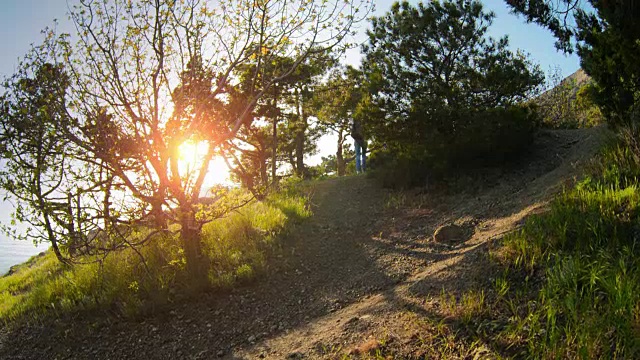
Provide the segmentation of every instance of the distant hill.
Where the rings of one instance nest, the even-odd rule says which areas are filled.
[[[591,81],[591,77],[582,69],[580,68],[575,72],[571,75],[564,79],[563,82],[566,81],[570,81],[568,82],[575,81],[577,85],[582,85]]]
[[[579,69],[569,76],[560,80],[557,74],[551,76],[549,88],[533,100],[539,107],[543,120],[543,124],[548,127],[555,128],[572,128],[593,126],[601,122],[601,115],[595,106],[576,102],[577,96],[580,89],[592,81],[589,75],[586,74],[583,69]]]
[[[558,89],[562,89],[566,87],[573,87],[573,92],[574,97],[577,92],[583,85],[587,84],[592,81],[591,77],[584,72],[584,70],[580,68],[577,71],[563,79],[558,83],[552,83],[549,88],[537,97],[537,99],[543,99],[553,93],[558,91]]]

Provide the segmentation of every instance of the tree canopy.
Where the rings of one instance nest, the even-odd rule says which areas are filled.
[[[372,107],[381,109],[381,113],[370,116],[368,124],[380,142],[409,146],[431,142],[446,143],[456,134],[464,130],[472,120],[468,113],[497,108],[506,108],[529,98],[543,79],[541,71],[529,61],[523,53],[515,53],[508,49],[508,38],[494,40],[486,35],[495,14],[485,11],[479,1],[457,0],[453,1],[421,3],[415,6],[405,2],[394,4],[389,12],[372,20],[372,28],[368,33],[369,41],[363,48],[365,59],[363,67],[373,94]]]
[[[337,175],[342,177],[346,172],[345,145],[353,122],[358,116],[358,108],[368,94],[364,86],[365,80],[361,71],[349,66],[336,68],[331,72],[323,85],[317,89],[315,96],[315,100],[317,111],[317,117],[322,125],[333,132],[337,137],[335,158],[328,158],[327,163],[332,159],[335,164],[334,171],[337,171]]]
[[[610,123],[616,125],[634,126],[637,121],[637,109],[640,80],[640,44],[640,26],[637,20],[640,15],[640,6],[631,0],[615,1],[595,1],[564,0],[560,1],[540,0],[527,1],[521,0],[506,0],[515,13],[524,15],[528,21],[537,23],[551,30],[558,39],[557,47],[565,51],[577,51],[580,57],[582,69],[596,81],[593,97]]]
[[[206,190],[202,187],[213,158],[227,150],[224,144],[234,139],[242,127],[250,127],[257,103],[276,85],[292,75],[310,57],[329,51],[340,51],[349,46],[346,41],[356,23],[365,18],[371,5],[367,0],[355,2],[331,1],[218,1],[215,7],[199,1],[149,0],[136,1],[114,0],[97,2],[80,0],[69,12],[77,31],[73,36],[47,31],[47,38],[24,58],[18,73],[6,80],[0,115],[3,161],[7,166],[0,183],[17,203],[15,214],[17,220],[29,220],[41,230],[37,236],[27,233],[25,237],[64,244],[65,250],[58,255],[66,260],[74,254],[69,249],[80,246],[91,252],[115,249],[130,237],[128,231],[142,224],[150,230],[140,243],[169,230],[168,224],[178,223],[188,266],[194,270],[199,258],[199,232],[205,220],[196,215],[200,198]],[[229,103],[232,88],[239,82],[238,70],[248,63],[255,63],[241,102]],[[206,150],[197,155],[197,163],[187,167],[180,163],[180,147],[186,143],[202,143]],[[291,60],[274,68],[275,59],[284,57]],[[22,107],[28,101],[32,106]]]

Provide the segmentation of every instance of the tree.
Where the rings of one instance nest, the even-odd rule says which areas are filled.
[[[580,121],[575,99],[579,87],[576,79],[572,78],[563,78],[560,67],[555,67],[548,72],[546,91],[535,99],[536,104],[538,104],[540,109],[540,114],[545,125],[551,127],[566,127],[573,128],[578,127]]]
[[[463,148],[453,151],[456,141],[472,143],[473,130],[484,126],[488,129],[491,122],[480,124],[478,119],[490,117],[476,115],[485,110],[508,108],[531,97],[543,80],[542,72],[528,60],[524,54],[509,51],[507,37],[495,41],[486,34],[495,14],[485,12],[480,1],[455,0],[451,1],[422,3],[414,7],[406,2],[394,4],[387,14],[373,19],[368,42],[363,48],[365,56],[363,68],[373,93],[372,102],[383,111],[379,116],[373,116],[367,125],[380,141],[392,146],[428,156],[438,153],[443,156],[448,153],[472,153]]]
[[[590,82],[581,86],[576,94],[575,101],[575,105],[582,121],[581,125],[587,127],[599,125],[604,123],[604,118],[600,108],[596,105],[597,87],[592,80]]]
[[[576,12],[581,10],[583,0],[504,0],[512,8],[514,12],[524,15],[528,22],[535,22],[548,28],[553,33],[557,40],[556,44],[556,48],[567,52],[573,52],[572,38],[575,31]]]
[[[40,117],[57,135],[51,146],[63,152],[59,157],[66,167],[23,167],[24,171],[46,172],[37,176],[60,180],[60,189],[45,193],[44,204],[25,201],[13,186],[19,182],[29,192],[34,191],[26,176],[23,180],[12,173],[3,173],[3,186],[19,204],[16,208],[16,219],[24,219],[32,210],[46,221],[46,214],[56,217],[55,228],[58,241],[71,244],[79,233],[86,244],[96,248],[97,242],[110,242],[112,238],[127,239],[127,229],[143,226],[152,234],[169,231],[168,224],[177,222],[189,273],[196,274],[201,271],[200,234],[203,223],[210,220],[197,217],[198,203],[212,159],[225,150],[224,145],[253,120],[252,114],[259,100],[277,83],[291,74],[310,56],[330,50],[342,49],[355,24],[368,13],[369,2],[321,1],[221,0],[213,7],[202,1],[147,0],[133,2],[124,0],[98,1],[79,0],[69,14],[77,30],[73,45],[69,36],[50,33],[42,46],[35,48],[22,64],[20,72],[7,81],[2,115],[3,136],[21,145],[32,141],[33,132],[8,132],[12,121],[24,122],[25,126],[41,126],[20,115],[20,101],[31,96],[20,92],[21,83],[51,64],[66,80],[59,92],[65,96],[47,99],[48,103],[39,107],[59,109],[64,116]],[[247,91],[244,103],[236,108],[228,107],[228,89],[237,81],[236,70],[249,61],[257,63],[253,77],[255,86]],[[180,147],[187,143],[204,145],[205,151],[197,156],[197,162],[188,166],[180,162]],[[290,57],[293,63],[274,72],[263,70],[277,57]],[[4,147],[3,160],[10,162],[19,154],[20,146]],[[33,158],[38,156],[37,147],[27,148]]]
[[[334,61],[329,54],[315,54],[306,59],[288,76],[272,86],[270,90],[258,102],[252,117],[258,120],[242,129],[232,145],[236,152],[234,163],[238,165],[235,171],[245,184],[253,186],[258,183],[262,183],[261,187],[265,189],[276,185],[278,164],[287,161],[295,173],[302,177],[307,176],[303,156],[314,151],[317,132],[314,127],[309,126],[309,100],[314,86],[326,65]],[[242,103],[248,92],[255,88],[253,75],[257,66],[256,62],[244,65],[241,69],[240,83],[235,87],[232,95],[233,101]],[[270,64],[266,64],[264,71],[278,71],[279,68],[291,66],[294,60],[286,57],[276,57]],[[271,165],[271,181],[266,170],[267,162]],[[254,166],[246,166],[249,162]]]
[[[325,83],[317,89],[315,102],[318,104],[317,117],[321,124],[334,132],[337,136],[337,148],[335,156],[337,175],[341,176],[345,175],[346,169],[346,163],[344,153],[344,145],[346,141],[359,104],[365,95],[365,91],[362,87],[364,80],[361,72],[355,68],[347,66],[347,67],[334,69]]]
[[[293,108],[290,124],[293,132],[293,138],[295,153],[295,165],[294,170],[297,176],[305,178],[309,176],[304,163],[304,156],[315,148],[315,141],[319,135],[309,124],[309,118],[313,109],[313,95],[321,77],[337,62],[330,52],[321,57],[314,57],[310,58],[297,69],[297,80],[294,84],[289,102],[289,106]]]
[[[631,0],[613,1],[595,1],[563,0],[559,1],[543,0],[506,0],[515,13],[524,15],[529,22],[534,22],[551,30],[558,39],[557,47],[570,53],[576,49],[581,60],[581,66],[595,81],[594,98],[609,123],[616,126],[622,125],[628,129],[633,129],[637,127],[640,78],[640,26],[637,20],[640,15],[640,6]]]
[[[252,117],[259,120],[258,122],[253,121],[240,131],[240,135],[230,141],[238,154],[234,159],[237,166],[235,172],[241,175],[244,183],[255,183],[256,176],[255,169],[260,167],[260,177],[264,191],[271,187],[275,187],[277,180],[277,156],[280,143],[278,126],[283,120],[282,104],[296,78],[295,71],[282,78],[276,83],[271,84],[270,90],[266,92],[256,104]],[[293,58],[279,56],[275,56],[270,63],[264,64],[258,72],[257,58],[238,68],[239,81],[231,95],[233,103],[239,103],[241,108],[251,94],[265,85],[264,79],[268,79],[285,68],[291,67],[294,62]],[[255,168],[241,166],[243,159],[246,164],[247,158],[253,158]],[[271,176],[270,181],[267,170],[267,162],[270,158],[271,162]],[[249,145],[248,149],[242,145]]]
[[[245,127],[244,131],[238,133],[237,142],[229,142],[228,147],[231,148],[225,151],[225,159],[236,178],[237,182],[241,183],[244,188],[252,192],[256,198],[262,199],[269,189],[271,182],[268,171],[268,160],[272,154],[271,136],[269,126],[258,126],[254,121],[249,127]]]
[[[69,79],[62,71],[60,67],[49,64],[41,64],[32,78],[25,73],[20,73],[20,79],[13,84],[13,91],[0,97],[0,114],[3,120],[0,124],[0,150],[3,155],[3,165],[0,169],[0,186],[17,200],[17,209],[13,214],[13,222],[21,222],[30,225],[26,234],[20,234],[7,227],[3,230],[11,233],[15,238],[30,239],[36,242],[49,241],[55,254],[60,261],[66,262],[58,242],[59,231],[68,234],[69,242],[62,242],[70,247],[74,238],[73,219],[68,208],[72,204],[67,197],[74,195],[69,185],[61,181],[62,176],[69,171],[69,163],[74,155],[65,151],[69,141],[64,138],[55,125],[68,121],[64,107],[57,99],[64,98]]]
[[[321,163],[317,165],[318,170],[318,174],[326,176],[335,173],[336,169],[339,168],[334,155],[329,155],[326,157],[321,157]],[[338,175],[341,176],[343,175]]]

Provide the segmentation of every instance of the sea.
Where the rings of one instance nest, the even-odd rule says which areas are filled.
[[[9,237],[4,233],[0,231],[0,277],[7,273],[11,266],[23,263],[33,256],[45,251],[49,248],[49,244],[46,243],[35,246],[32,241],[18,241]],[[3,201],[3,193],[0,191],[0,224],[7,225],[10,223],[11,213],[14,209],[13,205],[7,201]],[[23,232],[26,227],[24,224],[19,224],[16,230]]]
[[[50,244],[40,244],[39,246],[35,246],[31,241],[22,241],[12,240],[0,235],[0,277],[9,271],[10,267],[24,262],[33,256],[48,249]]]

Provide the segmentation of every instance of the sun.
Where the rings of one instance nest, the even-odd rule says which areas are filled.
[[[204,158],[208,151],[208,144],[204,141],[197,142],[188,140],[181,144],[178,149],[179,153],[179,172],[182,177],[188,179],[196,176]],[[211,161],[205,178],[204,187],[209,187],[214,185],[231,183],[229,170],[227,165],[222,157],[216,156]]]

